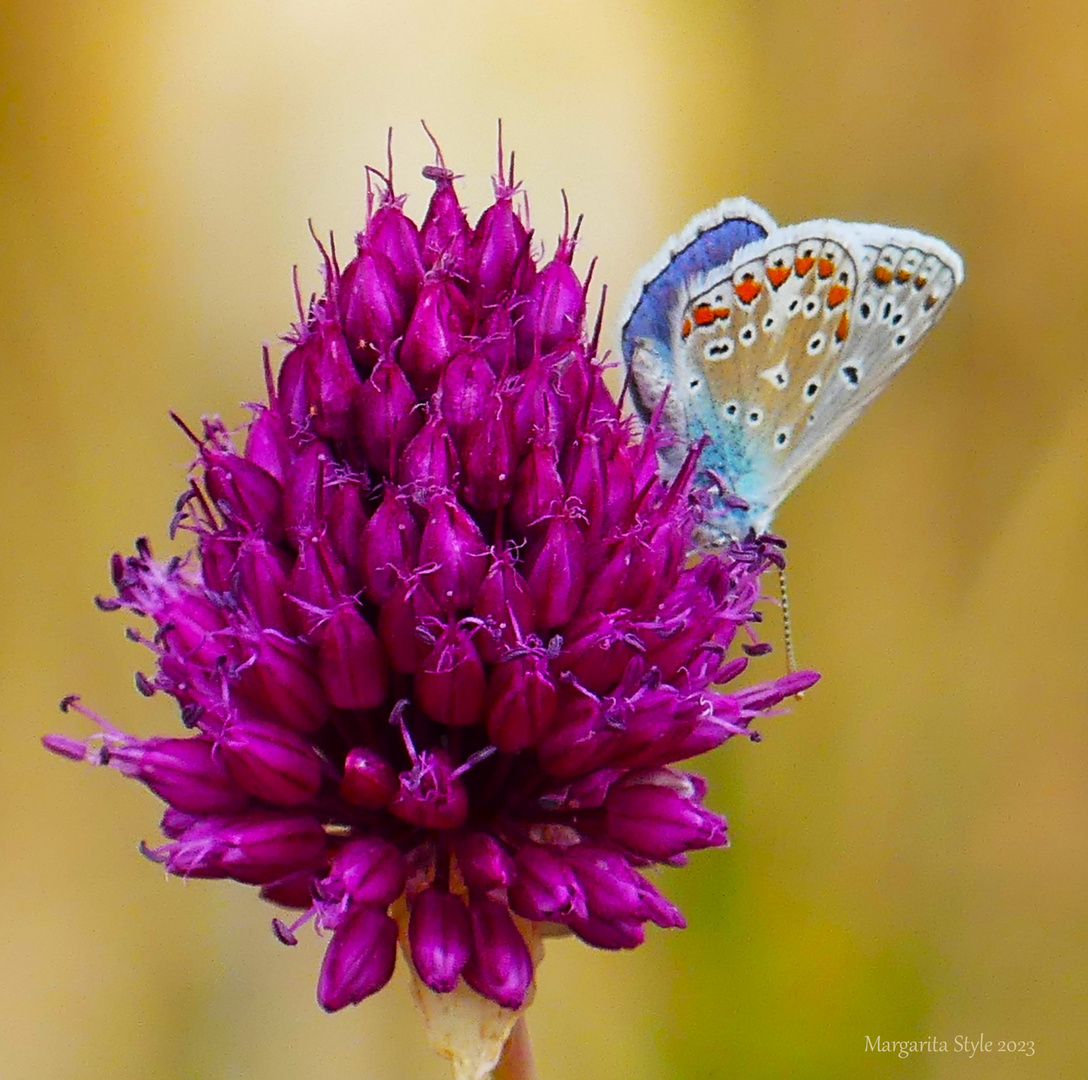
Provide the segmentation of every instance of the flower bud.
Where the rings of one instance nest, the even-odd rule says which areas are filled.
[[[412,488],[417,501],[425,500],[431,491],[451,490],[455,487],[459,466],[458,458],[445,424],[440,415],[435,412],[406,446],[396,465],[396,479],[401,485]]]
[[[219,737],[218,743],[233,779],[245,791],[267,803],[288,808],[308,802],[316,795],[321,785],[322,773],[321,761],[308,742],[292,730],[273,723],[255,720],[237,720],[227,725]]]
[[[473,613],[485,622],[485,628],[475,640],[481,656],[487,663],[497,663],[506,652],[524,640],[535,628],[531,603],[526,582],[515,566],[511,552],[507,550],[494,557],[484,580],[477,593]]]
[[[351,841],[338,850],[333,858],[328,876],[319,883],[319,892],[328,901],[337,902],[346,897],[353,904],[377,905],[383,908],[394,901],[403,891],[408,867],[403,855],[394,845],[380,838],[371,836]]]
[[[383,357],[377,364],[360,390],[360,408],[367,421],[359,427],[359,433],[369,464],[378,471],[391,476],[402,449],[422,425],[422,416],[417,407],[417,399],[402,370],[393,360]]]
[[[381,704],[388,692],[388,667],[382,646],[372,627],[351,602],[337,606],[314,634],[318,647],[317,670],[321,684],[333,705],[341,709],[369,709]]]
[[[457,829],[465,822],[468,812],[468,793],[443,751],[422,751],[411,768],[400,774],[398,791],[387,808],[393,815],[410,824],[429,829]]]
[[[386,199],[371,216],[364,236],[359,238],[360,247],[385,256],[391,263],[398,291],[409,308],[414,303],[423,277],[423,265],[421,259],[419,233],[415,224],[406,216],[401,208],[402,197]]]
[[[609,837],[639,855],[658,861],[666,861],[688,850],[727,844],[726,825],[724,819],[696,805],[692,796],[660,783],[633,780],[612,788],[605,803],[605,828]]]
[[[457,501],[447,494],[435,496],[429,503],[428,518],[423,530],[419,551],[421,564],[435,564],[435,571],[425,577],[426,587],[442,609],[450,612],[470,607],[484,579],[486,571],[486,547],[478,526],[467,512]]]
[[[524,844],[515,855],[517,877],[509,890],[510,905],[518,915],[536,921],[562,921],[570,915],[587,916],[585,898],[578,881],[562,853],[537,844]]]
[[[272,717],[299,732],[306,733],[315,731],[325,723],[328,717],[328,708],[322,688],[316,677],[314,652],[311,648],[274,630],[264,630],[254,637],[255,659],[242,673],[238,686],[241,693],[261,707]]]
[[[415,566],[419,552],[420,532],[404,497],[391,485],[387,485],[382,502],[368,522],[361,535],[359,559],[367,598],[377,604],[384,604],[392,594],[400,575],[404,575]]]
[[[486,687],[486,678],[482,662],[469,634],[460,625],[452,624],[443,631],[415,677],[415,690],[419,706],[432,720],[453,727],[463,727],[475,724],[482,714]]]
[[[279,482],[261,467],[237,455],[206,446],[202,453],[205,463],[205,482],[212,500],[231,520],[276,542],[283,537],[282,516],[282,496]]]
[[[355,412],[361,387],[347,344],[337,324],[325,319],[314,337],[319,345],[308,353],[306,373],[306,394],[312,408],[312,429],[323,438],[341,440],[349,437],[355,427]]]
[[[508,1009],[518,1010],[523,1006],[533,979],[533,964],[527,945],[505,906],[489,898],[477,897],[470,900],[469,910],[473,933],[473,953],[462,973],[465,980],[473,989]]]
[[[399,360],[414,389],[420,394],[432,394],[438,385],[443,370],[464,341],[464,326],[471,318],[466,301],[454,282],[444,277],[427,281],[423,286],[400,347]]]
[[[503,753],[514,754],[539,742],[549,727],[556,712],[556,690],[547,670],[547,665],[539,656],[527,655],[500,663],[493,670],[488,687],[487,729],[489,738]]]
[[[494,395],[496,384],[495,376],[485,357],[478,352],[462,352],[455,356],[442,373],[439,395],[442,414],[458,447],[475,420],[482,415],[488,402]]]
[[[360,906],[338,926],[326,951],[318,982],[317,999],[321,1007],[330,1013],[349,1005],[357,1004],[386,985],[391,977],[395,967],[398,930],[396,922],[384,911]]]
[[[428,270],[437,266],[453,272],[460,271],[472,237],[472,231],[468,224],[453,187],[453,173],[446,169],[429,167],[423,173],[436,184],[420,234],[420,246],[424,265]]]
[[[339,790],[341,797],[353,805],[370,810],[379,810],[385,807],[398,789],[397,774],[389,763],[377,753],[365,747],[356,747],[349,751],[345,760],[343,776]]]
[[[424,635],[419,632],[425,621],[431,619],[437,620],[443,611],[422,583],[423,577],[417,572],[398,582],[389,598],[382,606],[378,620],[378,632],[393,670],[407,674],[414,674],[429,656],[433,646],[433,635]]]
[[[515,272],[523,262],[531,269],[531,264],[527,258],[529,235],[514,209],[509,191],[497,191],[496,202],[483,212],[474,231],[469,256],[478,302],[485,305],[493,304],[509,290],[512,282],[523,286],[522,275]]]
[[[495,511],[509,500],[514,484],[514,460],[506,412],[502,399],[496,394],[490,401],[486,402],[482,413],[468,428],[462,442],[460,454],[464,469],[463,499],[471,508],[482,511]]]
[[[564,488],[558,472],[555,448],[541,438],[533,440],[526,455],[517,469],[509,511],[511,523],[521,532],[531,535],[542,530],[547,524],[546,519],[559,511],[564,499]]]
[[[369,346],[380,356],[387,354],[394,340],[403,334],[407,321],[408,308],[405,297],[399,289],[396,269],[389,258],[377,252],[363,249],[345,270],[342,281],[342,306],[344,313],[344,332],[353,351],[362,350]]]
[[[540,629],[549,629],[560,626],[569,620],[578,606],[585,583],[585,544],[579,527],[570,514],[565,512],[556,516],[549,522],[544,539],[530,558],[528,589],[533,602],[534,620]]]
[[[455,842],[457,865],[463,879],[470,889],[483,893],[507,887],[514,881],[516,874],[514,861],[498,839],[486,832],[467,832],[459,835]]]
[[[413,964],[422,981],[436,993],[446,993],[453,990],[472,952],[472,927],[464,902],[458,897],[432,887],[418,894],[412,902],[408,931],[408,936]]]

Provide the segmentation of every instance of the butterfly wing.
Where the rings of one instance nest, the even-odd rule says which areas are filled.
[[[722,500],[712,508],[706,527],[711,536],[766,529],[776,508],[912,354],[964,276],[959,257],[939,241],[908,230],[816,220],[776,231],[741,249],[719,270],[691,280],[687,298],[680,296],[670,318],[673,333],[671,383],[687,441],[708,434],[713,441],[702,456],[712,489],[723,486],[749,504],[748,512],[738,512]]]
[[[675,314],[691,295],[691,290],[727,265],[737,250],[775,230],[775,222],[765,210],[745,198],[728,199],[693,218],[681,232],[670,238],[638,274],[622,307],[620,320],[622,351],[631,376],[631,395],[635,408],[646,421],[662,403],[666,389],[678,386],[673,347]],[[695,434],[689,431],[684,396],[671,389],[663,409],[663,423],[678,436],[676,444],[662,453],[666,470],[677,468]]]

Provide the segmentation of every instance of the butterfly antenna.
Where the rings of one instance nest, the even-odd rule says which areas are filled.
[[[798,669],[793,643],[785,568],[779,566],[778,570],[783,626],[783,635],[786,657],[787,673],[793,675]],[[804,696],[803,691],[796,694],[795,697],[800,698]]]

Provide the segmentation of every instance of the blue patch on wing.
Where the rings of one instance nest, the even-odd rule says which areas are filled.
[[[663,270],[645,286],[640,298],[622,331],[622,347],[625,358],[630,359],[636,339],[649,339],[659,343],[668,351],[671,347],[671,329],[669,325],[669,315],[687,282],[697,275],[725,265],[740,247],[765,237],[767,233],[761,226],[745,218],[730,218],[706,230],[675,256]]]

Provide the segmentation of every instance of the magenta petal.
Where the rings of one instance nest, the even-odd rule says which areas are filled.
[[[326,951],[318,981],[317,998],[322,1008],[329,1012],[334,1012],[347,1006],[357,1004],[386,985],[392,976],[395,966],[398,931],[396,922],[382,910],[360,906],[338,927]]]

